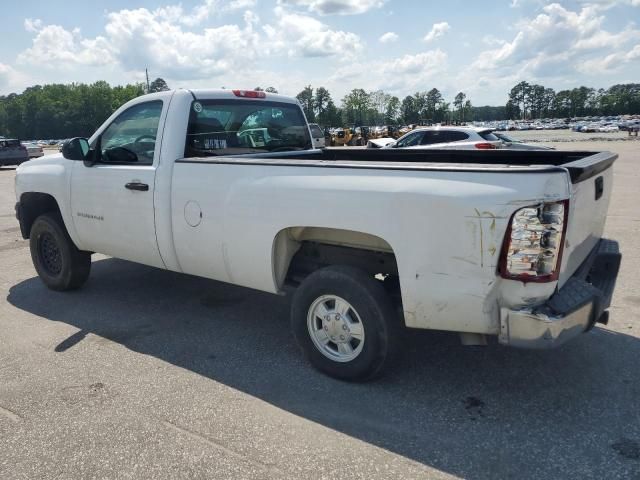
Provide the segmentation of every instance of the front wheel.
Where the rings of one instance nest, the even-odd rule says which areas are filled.
[[[30,248],[33,264],[39,276],[48,288],[58,291],[74,290],[81,287],[86,281],[89,275],[91,266],[91,253],[78,250],[78,249],[70,238],[60,214],[46,213],[35,219],[30,234]]]
[[[390,298],[381,283],[367,273],[355,268],[346,266],[331,266],[316,271],[306,278],[295,293],[292,304],[291,317],[293,332],[306,357],[315,368],[333,377],[345,380],[358,381],[368,380],[378,375],[393,356],[397,342],[399,323]]]

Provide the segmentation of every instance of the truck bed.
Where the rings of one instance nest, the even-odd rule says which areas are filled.
[[[187,158],[177,160],[178,163],[196,163],[291,166],[404,170],[477,171],[501,171],[538,172],[567,171],[574,184],[592,177],[610,167],[618,155],[611,152],[565,151],[523,151],[507,150],[473,151],[427,150],[420,151],[412,150],[339,148],[299,152],[284,152],[235,156]]]

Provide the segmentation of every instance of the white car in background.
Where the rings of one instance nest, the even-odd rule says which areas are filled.
[[[426,127],[415,129],[396,140],[388,138],[373,140],[368,143],[367,148],[399,148],[422,149],[489,150],[503,148],[503,142],[493,134],[491,129],[471,127],[439,127]]]

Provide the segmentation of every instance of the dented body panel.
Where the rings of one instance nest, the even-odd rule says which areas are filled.
[[[569,195],[566,174],[496,173],[468,172],[463,176],[455,172],[432,171],[312,168],[289,166],[216,164],[181,161],[175,165],[172,194],[174,237],[179,265],[185,272],[274,293],[282,290],[274,271],[273,244],[282,230],[304,226],[366,233],[385,241],[379,246],[368,244],[361,247],[386,251],[390,247],[397,261],[406,324],[410,327],[497,334],[499,305],[523,305],[532,297],[547,298],[553,291],[555,284],[539,285],[500,280],[495,274],[507,224],[514,211],[522,205],[536,204],[546,199],[563,199]],[[182,214],[184,205],[195,201],[203,212],[202,222],[197,229],[187,226]],[[349,246],[357,246],[357,235],[343,239]],[[513,284],[505,300],[503,286]]]

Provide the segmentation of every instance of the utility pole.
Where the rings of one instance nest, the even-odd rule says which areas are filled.
[[[149,69],[145,68],[146,80],[146,93],[149,93],[150,87],[149,81],[148,70]]]

